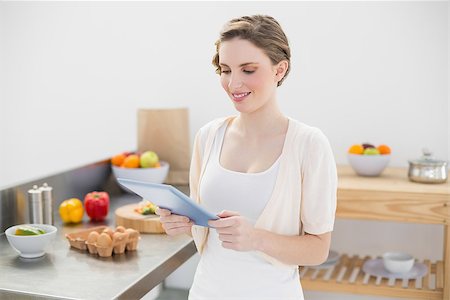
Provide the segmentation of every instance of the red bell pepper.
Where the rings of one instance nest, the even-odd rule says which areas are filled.
[[[109,194],[106,192],[98,192],[94,191],[94,192],[89,193],[85,196],[84,200],[84,204],[86,212],[90,219],[94,221],[102,221],[108,215],[109,207]]]

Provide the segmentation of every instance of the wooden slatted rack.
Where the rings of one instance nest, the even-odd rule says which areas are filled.
[[[401,280],[390,279],[372,276],[363,272],[362,269],[364,262],[370,258],[369,256],[363,257],[355,256],[349,257],[344,254],[340,258],[336,265],[325,269],[321,269],[312,267],[299,267],[301,282],[304,289],[311,290],[360,294],[368,294],[382,296],[397,297],[411,299],[424,299],[431,300],[443,299],[443,265],[442,260],[432,264],[428,259],[422,262],[427,266],[428,271],[426,275],[419,279]]]

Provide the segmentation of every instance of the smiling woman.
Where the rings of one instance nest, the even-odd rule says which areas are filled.
[[[438,1],[322,2],[316,6],[307,1],[257,1],[246,2],[232,1],[224,5],[219,2],[121,2],[111,1],[89,2],[0,1],[0,185],[6,187],[29,182],[105,159],[118,152],[136,148],[136,112],[138,108],[189,107],[189,131],[192,138],[202,125],[222,114],[233,113],[234,102],[222,88],[211,64],[218,32],[224,23],[238,14],[266,13],[277,18],[289,39],[291,62],[289,74],[277,90],[278,103],[281,110],[293,118],[321,128],[331,142],[337,163],[346,164],[346,148],[356,141],[386,142],[396,150],[390,161],[390,166],[403,167],[406,175],[409,159],[416,158],[424,146],[433,150],[436,157],[449,161],[448,48],[448,1]],[[335,222],[332,249],[341,252],[375,256],[393,249],[403,249],[419,259],[442,260],[442,248],[428,246],[442,244],[442,226],[417,224],[369,222],[342,219]],[[187,288],[191,287],[194,269],[182,269],[166,282],[168,287]],[[362,299],[361,295],[324,294],[318,295],[305,292],[307,299]],[[92,177],[85,177],[84,169],[68,179],[77,186],[92,185]],[[222,160],[220,167],[255,172],[263,170],[267,165],[249,167],[237,162],[243,169],[232,168]],[[3,209],[0,223],[25,223]],[[1,192],[1,202],[16,195],[14,190],[8,189]],[[238,161],[246,152],[238,152],[233,158]],[[54,179],[65,184],[65,177],[59,175]],[[100,165],[97,174],[109,174]],[[224,190],[230,190],[230,185],[222,181]],[[208,199],[204,197],[200,201],[206,205]],[[65,190],[55,190],[62,195]]]
[[[223,43],[219,49],[220,60],[219,65],[222,86],[234,103],[236,109],[240,112],[250,111],[264,104],[264,102],[272,97],[273,89],[274,84],[279,85],[284,78],[289,66],[289,57],[273,65],[272,61],[263,50],[257,47],[250,41],[238,38],[234,38]],[[248,100],[253,97],[254,101]]]
[[[258,30],[259,34],[255,34],[255,24],[251,17],[245,16],[228,23],[226,28],[222,31],[220,39],[215,43],[216,47],[216,53],[213,58],[213,64],[216,68],[216,72],[220,74],[224,71],[221,66],[223,64],[223,56],[219,54],[223,42],[238,38],[250,42],[260,50],[271,60],[272,64],[276,64],[284,60],[289,62],[285,73],[282,79],[279,80],[277,85],[280,86],[290,70],[290,49],[286,35],[276,20],[272,18],[268,18],[265,20],[265,24],[257,24],[261,26]]]
[[[287,38],[278,22],[270,16],[256,15],[234,19],[227,23],[216,43],[216,53],[213,60],[223,88],[237,110],[238,115],[214,120],[201,128],[196,136],[190,174],[191,197],[210,211],[216,212],[220,219],[208,222],[210,227],[193,226],[193,222],[184,216],[176,215],[165,209],[157,209],[166,232],[171,235],[191,232],[201,257],[189,295],[189,299],[304,299],[299,279],[298,265],[316,265],[325,261],[328,254],[336,206],[336,193],[337,183],[335,162],[328,140],[320,130],[283,115],[277,104],[277,90],[290,70],[290,52]]]

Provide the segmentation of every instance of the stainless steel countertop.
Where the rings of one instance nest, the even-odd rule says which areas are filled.
[[[46,255],[40,258],[32,259],[24,259],[19,257],[17,252],[11,248],[4,234],[0,235],[0,299],[38,299],[42,298],[71,299],[139,299],[168,276],[172,272],[193,255],[196,251],[192,238],[185,235],[181,236],[171,237],[164,234],[142,234],[137,251],[126,252],[121,255],[114,255],[108,258],[101,258],[70,247],[65,234],[85,228],[101,225],[115,226],[114,211],[117,207],[132,203],[136,203],[140,200],[137,196],[129,194],[121,194],[111,198],[111,207],[108,219],[101,223],[90,223],[85,214],[83,223],[73,226],[63,226],[56,210],[55,218],[58,229],[56,238],[48,248]]]

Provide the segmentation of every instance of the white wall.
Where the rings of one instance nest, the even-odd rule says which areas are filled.
[[[279,91],[279,99],[282,110],[292,117],[322,129],[330,139],[338,163],[346,163],[345,152],[351,144],[369,141],[376,144],[385,143],[393,148],[392,166],[407,166],[407,160],[418,157],[423,146],[432,149],[438,158],[449,160],[448,49],[448,2],[238,2],[226,3],[198,2],[137,2],[133,3],[113,2],[84,3],[76,2],[0,2],[0,188],[103,159],[122,151],[136,148],[136,109],[144,107],[190,107],[191,136],[203,124],[215,117],[233,113],[231,104],[221,89],[210,61],[214,51],[214,43],[224,22],[239,15],[260,13],[273,15],[282,24],[290,40],[293,55],[291,73]],[[387,249],[399,248],[419,257],[441,258],[442,228],[435,226],[338,220],[332,244],[335,249],[352,253],[379,254]],[[326,295],[314,295],[309,299],[327,299]]]
[[[392,166],[407,166],[407,159],[419,157],[422,146],[430,147],[440,159],[448,159],[447,42],[447,2],[396,2],[271,3],[160,3],[139,2],[132,4],[112,3],[1,2],[2,16],[2,114],[7,126],[1,130],[2,149],[0,187],[95,161],[136,146],[136,108],[144,107],[188,106],[191,111],[191,133],[195,132],[202,124],[214,117],[234,112],[220,86],[210,62],[218,32],[226,20],[243,14],[266,13],[275,16],[284,27],[292,46],[292,72],[280,90],[280,103],[284,111],[293,117],[321,128],[328,136],[334,148],[338,162],[345,163],[345,152],[350,144],[367,141],[390,144],[394,151]]]

